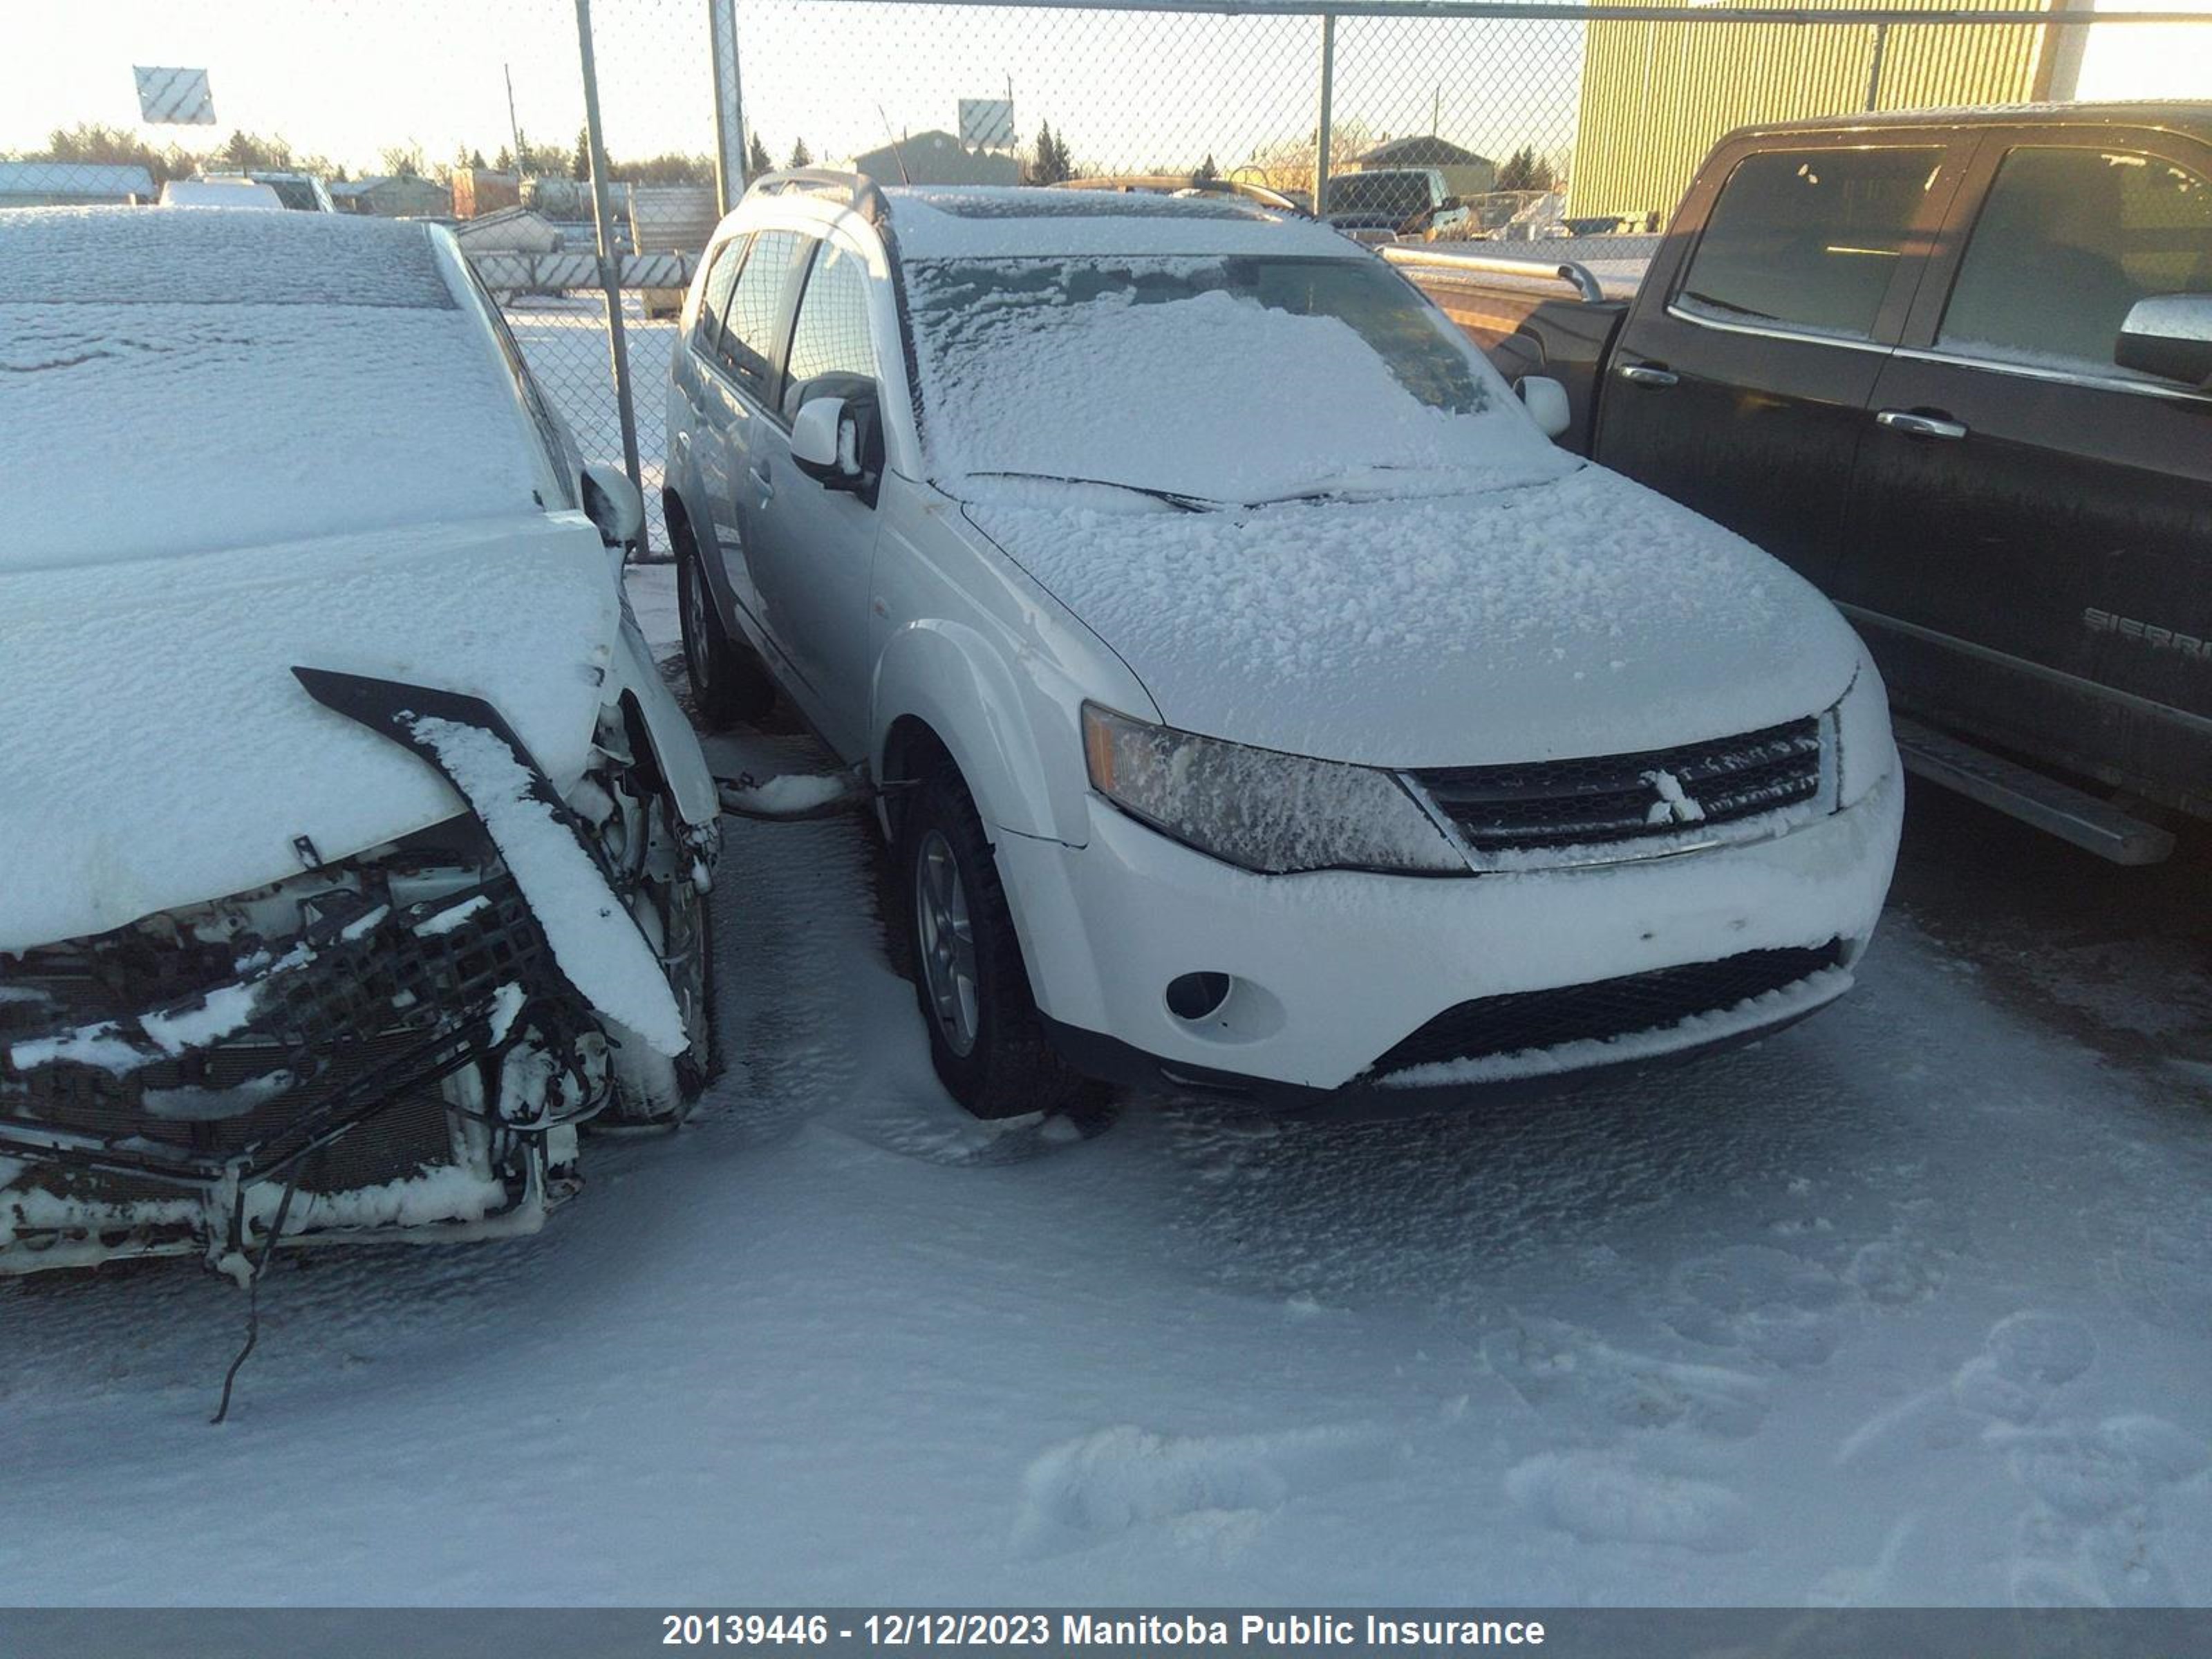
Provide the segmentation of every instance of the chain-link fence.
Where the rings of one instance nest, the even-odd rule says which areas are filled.
[[[2052,98],[2203,94],[2212,85],[2212,12],[2087,13],[2062,0],[1996,0],[1966,11],[1939,0],[1692,0],[1688,7],[1484,0],[308,0],[280,8],[191,0],[131,10],[112,27],[88,27],[79,9],[40,0],[11,20],[12,64],[0,73],[0,205],[150,201],[196,179],[242,176],[295,205],[448,222],[589,458],[633,465],[648,506],[647,556],[667,550],[659,514],[664,375],[676,305],[718,213],[752,173],[797,164],[858,167],[887,182],[1036,183],[1144,179],[1152,187],[1259,189],[1328,216],[1358,238],[1497,242],[1633,269],[1714,137],[1749,120]],[[596,200],[587,109],[595,94],[605,204]]]

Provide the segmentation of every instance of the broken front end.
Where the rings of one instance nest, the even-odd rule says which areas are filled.
[[[327,866],[302,846],[303,873],[234,896],[161,913],[104,933],[0,955],[0,1273],[93,1264],[118,1256],[196,1254],[243,1280],[276,1231],[287,1244],[384,1237],[475,1238],[532,1231],[575,1186],[577,1126],[600,1113],[631,1125],[675,1121],[700,1079],[672,1076],[670,1060],[588,1000],[556,953],[562,903],[644,932],[645,958],[674,990],[694,1060],[705,1054],[705,904],[714,837],[675,823],[640,773],[620,719],[602,720],[595,762],[565,803],[548,803],[596,872],[574,897],[548,893],[528,852],[496,837],[482,799],[447,822]]]

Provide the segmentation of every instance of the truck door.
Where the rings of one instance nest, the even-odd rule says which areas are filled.
[[[2212,392],[2118,367],[2115,341],[2134,302],[2155,295],[2212,295],[2212,148],[2168,134],[2044,126],[1998,130],[1985,137],[1898,353],[1881,369],[1859,449],[1847,560],[1835,589],[1862,625],[1900,702],[2091,774],[2171,799],[2188,793],[2212,803]]]
[[[1904,323],[1929,246],[1960,172],[1948,145],[1910,135],[1870,145],[1863,135],[1747,142],[1710,161],[1687,198],[1622,332],[1599,404],[1596,458],[1742,533],[1819,584],[1836,568],[1851,467],[1876,376]]]

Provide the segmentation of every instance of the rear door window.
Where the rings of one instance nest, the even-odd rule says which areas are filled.
[[[757,234],[731,293],[719,343],[719,358],[745,389],[764,405],[770,401],[776,341],[775,337],[793,255],[801,239],[797,232],[769,231]]]
[[[1839,338],[1870,340],[1915,228],[1922,220],[1945,152],[1933,147],[1767,152],[1748,157],[1733,170],[1713,208],[1676,298],[1677,307],[1698,319],[1773,327]]]
[[[1938,348],[1958,356],[2113,374],[2116,338],[2130,309],[2141,298],[2172,293],[2212,293],[2212,185],[2188,168],[2147,154],[2099,148],[2022,147],[2007,154],[1974,226],[1938,331]]]
[[[731,293],[734,288],[750,238],[744,234],[733,238],[719,251],[703,286],[700,307],[694,325],[693,343],[700,351],[711,355],[716,350]]]

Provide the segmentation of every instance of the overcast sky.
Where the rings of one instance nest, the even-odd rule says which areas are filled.
[[[737,0],[746,118],[781,162],[799,137],[824,161],[878,145],[886,133],[953,126],[959,97],[1012,95],[1024,141],[1043,119],[1065,131],[1079,161],[1117,168],[1190,166],[1210,152],[1225,171],[1260,148],[1311,133],[1318,50],[1316,20],[915,7],[865,0]],[[571,144],[581,118],[573,0],[21,0],[7,22],[10,50],[0,58],[0,148],[36,147],[52,127],[88,120],[137,128],[133,64],[207,68],[213,82],[216,128],[143,128],[155,141],[213,142],[235,126],[283,137],[360,171],[386,145],[416,141],[434,162],[466,143],[491,155],[510,138],[506,73],[513,76],[515,119],[532,141]],[[1571,142],[1581,46],[1577,24],[1346,20],[1338,27],[1336,115],[1380,136],[1437,131],[1474,149],[1501,157],[1524,142],[1558,153]],[[704,0],[598,0],[594,7],[606,138],[617,156],[712,148],[714,132]],[[2206,26],[2112,26],[2092,33],[2080,89],[2083,97],[2203,95],[2212,87],[2212,0],[2107,0],[2104,9],[2203,9]]]

